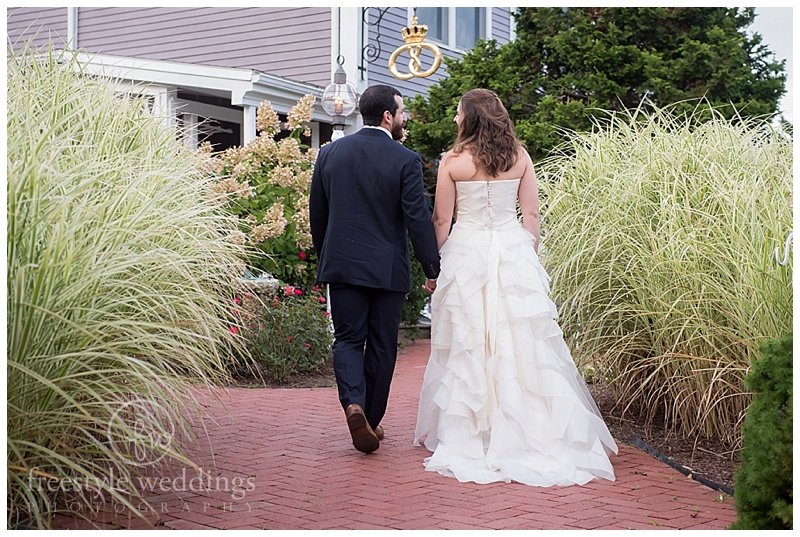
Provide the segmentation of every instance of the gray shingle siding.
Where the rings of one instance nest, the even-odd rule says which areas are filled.
[[[120,8],[85,7],[78,9],[78,45],[89,52],[96,53],[237,68],[252,69],[324,87],[330,82],[331,64],[331,8],[300,7],[296,8]],[[62,47],[67,37],[67,8],[9,8],[7,27],[12,44],[20,35],[35,36],[34,45],[39,46],[47,41],[48,35],[53,37],[57,47]]]
[[[506,43],[510,41],[511,11],[512,8],[502,7],[500,8],[493,8],[492,29],[492,38],[499,43]]]
[[[80,46],[93,52],[237,68],[253,69],[307,83],[324,86],[330,81],[330,56],[331,20],[329,8],[80,8],[79,25]]]
[[[190,8],[78,7],[78,46],[88,52],[256,70],[323,87],[330,83],[332,22],[330,7],[276,7]],[[425,93],[431,85],[447,75],[444,63],[434,75],[425,79],[415,78],[405,82],[395,79],[388,70],[387,63],[392,52],[403,43],[399,30],[408,24],[408,7],[391,7],[386,11],[379,29],[373,25],[364,26],[364,31],[369,43],[376,45],[379,30],[381,50],[379,57],[372,63],[366,63],[369,84],[385,83],[397,87],[407,96]],[[45,44],[49,35],[61,47],[67,36],[67,8],[8,8],[7,29],[12,43],[21,36],[34,37],[34,46]],[[492,9],[492,38],[502,44],[509,41],[511,12],[506,6]],[[458,58],[463,53],[440,46],[445,56]],[[369,8],[369,21],[375,23],[380,8]],[[408,56],[404,55],[397,66],[404,72],[407,68]],[[431,55],[424,54],[425,68],[430,65]],[[342,31],[359,31],[353,27]]]
[[[9,41],[15,49],[21,47],[24,42],[29,40],[32,48],[39,48],[47,43],[50,38],[57,48],[63,48],[67,38],[67,7],[35,8],[9,7],[7,11],[7,29]]]

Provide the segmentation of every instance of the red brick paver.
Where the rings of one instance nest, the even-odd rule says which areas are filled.
[[[736,520],[732,498],[707,488],[640,451],[619,441],[620,454],[613,458],[617,481],[594,481],[584,486],[537,488],[514,483],[469,484],[424,471],[422,461],[428,450],[412,446],[418,396],[430,342],[420,340],[400,351],[384,426],[387,434],[378,451],[366,457],[352,447],[335,388],[303,389],[229,389],[217,399],[206,393],[199,394],[206,414],[192,423],[198,438],[188,447],[192,457],[212,478],[201,483],[195,468],[173,468],[149,498],[154,510],[150,518],[158,528],[192,529],[574,529],[724,529]],[[146,522],[126,514],[111,514],[120,507],[108,506],[102,527],[145,528]],[[60,516],[54,526],[62,528],[87,527],[87,522]]]

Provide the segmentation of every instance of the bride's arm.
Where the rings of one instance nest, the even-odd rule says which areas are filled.
[[[456,196],[455,184],[450,175],[448,164],[450,154],[448,153],[443,157],[438,169],[433,218],[433,222],[438,246],[440,250],[447,239],[453,218]]]
[[[534,249],[538,254],[540,242],[540,223],[539,208],[538,187],[536,175],[533,166],[532,161],[528,153],[523,149],[523,157],[526,161],[525,168],[520,184],[519,191],[519,199],[523,220],[523,227],[529,231],[534,237]]]

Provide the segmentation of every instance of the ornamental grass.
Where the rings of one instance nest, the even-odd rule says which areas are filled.
[[[147,111],[148,102],[119,90],[121,83],[81,73],[81,64],[70,54],[24,52],[8,54],[7,309],[7,443],[8,527],[45,527],[68,499],[71,515],[89,518],[103,501],[124,504],[137,513],[136,474],[168,461],[193,466],[178,444],[196,404],[190,387],[217,385],[226,378],[230,357],[246,353],[233,333],[231,308],[243,250],[230,240],[237,223],[211,196],[205,157],[185,150],[173,129]]]
[[[561,303],[560,319],[577,363],[606,375],[623,409],[650,423],[663,420],[668,429],[683,436],[715,438],[737,449],[741,439],[741,425],[751,398],[742,381],[764,342],[788,333],[792,326],[792,265],[778,266],[774,253],[791,230],[792,142],[787,134],[778,131],[766,120],[739,117],[729,120],[700,104],[694,113],[679,116],[667,109],[613,115],[596,125],[591,133],[569,133],[567,143],[538,167],[543,198],[544,261],[552,279],[554,297]]]

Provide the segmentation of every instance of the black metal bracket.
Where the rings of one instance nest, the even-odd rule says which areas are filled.
[[[378,15],[375,22],[370,22],[369,18],[370,12],[370,7],[361,7],[362,23],[362,35],[366,44],[362,47],[360,64],[358,68],[361,73],[361,80],[365,80],[365,75],[367,68],[366,63],[373,63],[378,60],[382,51],[381,36],[381,23],[384,16],[389,8],[378,9]],[[375,45],[370,41],[369,30],[370,25],[376,27]]]

